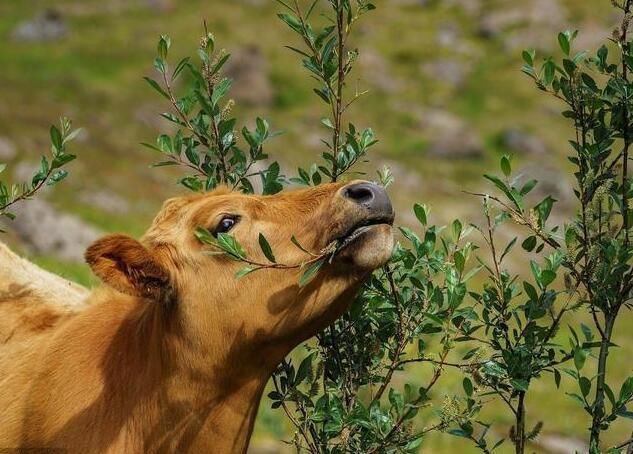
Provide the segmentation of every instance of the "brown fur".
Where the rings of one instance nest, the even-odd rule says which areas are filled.
[[[389,258],[393,239],[390,225],[378,225],[346,249],[304,289],[297,286],[301,270],[263,270],[236,281],[235,272],[244,266],[221,255],[209,255],[192,233],[198,226],[213,228],[225,214],[241,216],[232,233],[255,261],[267,261],[257,244],[260,231],[266,235],[280,263],[299,263],[307,257],[289,241],[294,234],[304,246],[316,252],[367,216],[360,207],[341,196],[341,183],[265,197],[230,194],[226,190],[168,200],[141,241],[114,234],[97,241],[86,253],[87,262],[107,286],[93,291],[81,308],[68,308],[56,301],[38,296],[27,286],[15,284],[0,296],[0,364],[0,448],[52,448],[74,453],[106,453],[185,452],[241,453],[246,450],[263,389],[275,366],[291,349],[337,318],[345,309],[365,276]]]

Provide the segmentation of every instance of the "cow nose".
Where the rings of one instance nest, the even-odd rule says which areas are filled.
[[[392,203],[385,189],[381,186],[374,183],[366,182],[357,182],[349,185],[343,188],[342,195],[347,199],[367,209],[374,215],[389,218],[393,218],[394,214]]]

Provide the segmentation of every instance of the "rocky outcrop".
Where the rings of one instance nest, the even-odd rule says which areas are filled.
[[[106,212],[116,214],[124,214],[130,212],[130,206],[128,202],[117,194],[107,190],[101,190],[93,192],[85,192],[78,197],[80,201],[86,204],[100,209]]]
[[[470,66],[461,60],[453,59],[438,59],[440,60],[431,61],[424,63],[420,66],[421,72],[428,77],[440,82],[446,83],[453,88],[461,88],[463,85],[471,70]]]
[[[15,220],[5,226],[10,229],[35,253],[53,255],[62,260],[72,262],[83,262],[83,255],[86,248],[102,234],[98,229],[86,223],[76,216],[58,211],[49,203],[39,198],[20,203],[13,212],[17,215]]]
[[[16,156],[17,152],[16,145],[15,147],[14,143],[7,138],[3,137],[0,137],[0,161],[8,161],[12,159]]]
[[[508,129],[501,134],[500,142],[503,147],[514,153],[521,155],[543,155],[547,153],[548,148],[544,141],[538,137],[530,134],[518,129]]]
[[[259,47],[253,45],[249,45],[235,50],[231,52],[231,56],[226,65],[225,74],[234,81],[230,92],[231,96],[241,103],[253,106],[265,106],[271,104],[274,94],[273,88],[269,74],[269,63]]]
[[[64,18],[59,11],[53,9],[49,9],[29,19],[18,24],[11,34],[12,39],[16,41],[31,42],[45,42],[54,41],[64,37],[68,32],[68,27]]]
[[[468,126],[464,120],[448,112],[439,110],[435,110],[422,113],[422,126],[426,134],[430,140],[428,147],[428,154],[432,156],[447,159],[452,159],[477,158],[482,156],[484,152],[483,145],[478,135]]]
[[[362,68],[363,78],[372,86],[378,90],[385,93],[393,93],[399,91],[402,86],[402,82],[394,76],[391,70],[389,62],[380,54],[373,49],[365,48],[360,51],[360,64]]]
[[[528,2],[516,2],[505,8],[489,9],[481,18],[479,25],[479,33],[485,37],[501,39],[506,48],[512,51],[529,47],[533,47],[545,49],[551,47],[555,42],[555,34],[565,27],[567,19],[567,11],[559,0],[533,0]]]

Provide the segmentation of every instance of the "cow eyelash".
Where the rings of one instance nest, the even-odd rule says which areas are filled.
[[[215,228],[211,229],[211,232],[214,237],[221,233],[227,233],[237,224],[239,220],[239,216],[229,215],[225,215],[218,223]]]

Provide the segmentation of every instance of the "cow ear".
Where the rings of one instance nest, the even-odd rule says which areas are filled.
[[[88,248],[85,254],[85,259],[95,274],[105,283],[119,291],[129,295],[160,300],[170,291],[169,275],[166,269],[157,261],[150,251],[139,242],[125,235],[113,234],[99,239]]]

